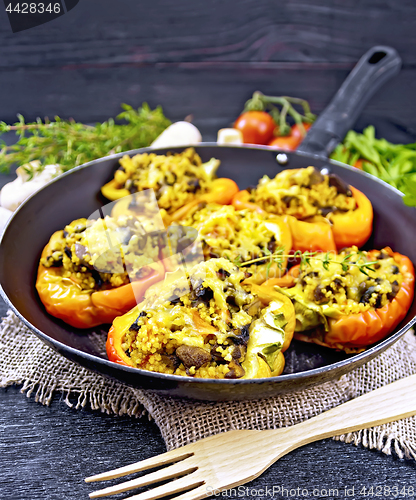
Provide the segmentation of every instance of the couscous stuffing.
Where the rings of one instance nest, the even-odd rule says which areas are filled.
[[[173,280],[170,284],[160,283],[148,289],[143,302],[127,314],[115,320],[108,336],[121,335],[121,348],[130,365],[142,369],[170,374],[207,378],[243,378],[248,371],[253,378],[253,366],[259,371],[258,365],[254,365],[251,356],[258,358],[271,375],[281,362],[280,356],[289,322],[287,303],[279,301],[280,294],[275,295],[275,300],[263,301],[256,292],[241,285],[247,274],[224,257],[204,262],[194,267],[185,278]],[[289,300],[289,312],[294,316],[294,310]],[[250,343],[251,334],[255,342]]]
[[[138,154],[132,157],[125,155],[120,161],[120,166],[114,175],[113,183],[116,188],[131,194],[153,188],[160,209],[170,214],[190,202],[197,196],[207,192],[219,166],[220,162],[214,158],[204,164],[193,148],[189,148],[180,153],[160,155],[153,153],[146,153]],[[103,193],[106,194],[105,187]]]
[[[357,205],[350,188],[341,178],[334,174],[324,175],[311,166],[303,169],[284,170],[271,179],[266,175],[260,180],[257,187],[251,191],[250,200],[267,212],[279,215],[287,214],[303,220],[316,216],[322,216],[331,219],[331,214],[338,212],[347,212],[355,209]]]
[[[236,259],[244,262],[273,253],[279,246],[280,227],[273,223],[273,218],[266,218],[258,213],[247,210],[238,211],[231,205],[212,204],[202,204],[194,210],[189,213],[187,218],[179,223],[185,226],[191,226],[198,230],[199,236],[204,244],[204,253],[206,258],[212,258],[225,257],[232,261]]]
[[[74,221],[67,225],[58,238],[54,238],[50,246],[50,254],[42,258],[40,263],[47,268],[61,268],[61,278],[66,278],[77,284],[83,290],[100,290],[117,287],[139,279],[152,272],[148,266],[159,259],[159,237],[158,233],[147,232],[142,223],[135,217],[123,215],[117,218],[107,216],[103,219],[94,220],[80,219]]]
[[[252,275],[257,275],[268,266],[269,256],[279,251],[282,254],[288,254],[291,249],[291,238],[290,231],[279,216],[265,216],[250,210],[237,210],[231,205],[223,205],[201,203],[189,211],[186,218],[180,221],[180,225],[185,228],[193,228],[198,231],[198,240],[201,244],[205,260],[212,258],[224,257],[231,261],[236,262],[240,265],[253,260],[257,261],[252,264],[243,268]],[[262,273],[264,282],[267,274],[274,278],[277,271],[284,274],[287,259],[281,258],[279,266],[275,266],[267,272]]]
[[[296,314],[296,331],[303,331],[322,326],[326,326],[326,318],[336,318],[344,315],[359,314],[371,309],[379,309],[395,298],[401,286],[403,277],[393,257],[382,251],[378,252],[370,252],[360,251],[355,247],[343,250],[338,254],[321,253],[310,258],[308,262],[302,265],[294,287],[281,290],[294,302]],[[370,267],[363,267],[366,263]]]

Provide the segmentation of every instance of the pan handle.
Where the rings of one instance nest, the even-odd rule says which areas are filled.
[[[401,59],[395,49],[387,46],[375,46],[362,56],[329,104],[320,115],[308,132],[305,138],[297,150],[301,154],[327,158],[352,127],[367,102],[384,83],[399,72],[401,65]]]

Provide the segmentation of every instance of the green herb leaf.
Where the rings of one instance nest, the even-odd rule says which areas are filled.
[[[111,118],[105,122],[90,126],[70,120],[63,120],[59,117],[55,117],[55,121],[37,119],[34,123],[26,123],[22,115],[18,115],[19,121],[13,125],[8,125],[0,121],[0,135],[6,132],[15,131],[19,138],[17,142],[10,146],[2,145],[0,152],[0,172],[8,172],[11,165],[24,165],[35,160],[39,160],[41,164],[39,171],[47,164],[60,164],[65,171],[89,161],[112,154],[133,149],[149,146],[171,123],[164,115],[162,110],[159,106],[153,110],[145,103],[136,110],[125,104],[121,105],[124,110],[115,119],[126,123],[117,123]]]
[[[375,136],[375,128],[372,126],[366,128],[362,134],[353,131],[349,131],[342,144],[338,145],[331,156],[335,160],[355,166],[357,159],[365,159],[362,167],[364,171],[381,179],[403,192],[404,196],[403,201],[407,206],[416,206],[416,143],[406,144],[393,144],[384,139],[377,139]]]

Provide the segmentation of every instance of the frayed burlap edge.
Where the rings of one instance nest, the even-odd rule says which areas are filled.
[[[416,337],[410,332],[393,346],[372,361],[337,380],[303,391],[257,401],[233,402],[209,402],[178,400],[131,388],[92,372],[60,356],[31,333],[10,310],[0,326],[0,386],[21,385],[21,391],[29,397],[34,395],[36,401],[46,405],[50,404],[55,393],[61,393],[66,404],[77,409],[88,406],[93,410],[99,410],[108,414],[125,415],[137,417],[142,416],[146,410],[158,426],[169,450],[218,433],[233,429],[266,429],[282,427],[302,421],[369,391],[403,377],[416,373]],[[378,450],[388,455],[393,453],[401,458],[416,459],[416,416],[399,421],[333,438],[344,442]]]
[[[359,396],[399,379],[416,373],[416,337],[412,330],[389,349],[373,360],[347,375],[351,384],[355,385],[354,393]],[[388,455],[394,454],[401,458],[416,460],[416,415],[399,421],[386,424],[336,437],[334,439],[371,449],[376,449]]]
[[[55,393],[62,393],[64,402],[69,406],[79,409],[88,405],[92,410],[100,410],[104,413],[140,417],[144,412],[143,406],[139,403],[132,389],[117,382],[90,371],[66,359],[47,346],[30,331],[12,312],[8,311],[0,326],[0,387],[5,387],[13,385],[21,385],[21,391],[29,397],[33,395],[36,401],[46,405],[50,404]]]

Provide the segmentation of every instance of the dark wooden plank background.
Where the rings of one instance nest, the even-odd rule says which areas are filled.
[[[80,0],[79,4],[63,17],[33,29],[13,34],[4,11],[0,9],[0,121],[15,122],[17,112],[32,120],[39,116],[60,116],[86,122],[103,120],[118,113],[121,101],[137,106],[146,101],[153,106],[161,104],[169,118],[176,120],[192,113],[206,140],[214,139],[218,128],[230,125],[254,90],[277,95],[291,95],[307,98],[316,114],[323,109],[361,55],[373,45],[384,44],[396,47],[403,60],[403,71],[374,96],[367,106],[359,128],[375,120],[380,134],[397,141],[413,140],[416,127],[416,2],[412,0],[232,0],[116,0]],[[81,500],[93,489],[82,482],[85,476],[163,452],[164,446],[156,426],[145,418],[139,421],[105,415],[85,409],[81,411],[68,408],[57,394],[51,407],[44,407],[20,394],[17,387],[0,390],[0,499],[23,500]],[[385,499],[393,497],[384,493],[384,487],[416,487],[416,464],[352,446],[327,440],[300,449],[285,457],[251,485],[258,488],[275,485],[289,489],[308,488],[309,497],[322,497],[326,494],[313,495],[314,488],[324,490],[339,488],[339,494],[328,498],[345,497],[345,488],[355,487],[353,498],[362,499],[361,487],[382,486]],[[288,492],[263,498],[305,498]],[[407,489],[399,498],[412,498]],[[0,186],[8,179],[0,174]],[[0,316],[6,307],[0,300]],[[252,498],[255,494],[249,493],[239,498]]]
[[[12,34],[5,11],[0,11],[0,118],[8,122],[15,121],[16,112],[22,113],[29,118],[58,115],[84,121],[102,120],[117,114],[121,101],[137,106],[145,100],[152,105],[161,104],[169,117],[175,120],[191,114],[208,139],[214,138],[217,128],[231,124],[248,98],[255,89],[277,95],[294,95],[309,99],[313,110],[319,114],[360,56],[373,45],[386,44],[395,47],[404,60],[402,73],[376,94],[365,110],[372,116],[382,116],[416,129],[416,23],[416,2],[412,0],[294,0],[279,2],[271,0],[209,1],[171,0],[101,0],[97,2],[82,0],[77,6],[63,17],[33,29]]]
[[[88,410],[73,410],[55,396],[51,408],[44,407],[20,394],[17,388],[12,387],[0,392],[2,415],[8,415],[9,421],[0,415],[0,498],[6,500],[88,500],[88,493],[100,488],[99,483],[86,485],[83,481],[85,477],[154,456],[165,451],[164,444],[154,423],[144,417],[139,420],[110,416]],[[416,468],[413,463],[400,461],[396,458],[331,440],[325,440],[301,448],[282,458],[259,478],[247,484],[249,491],[226,497],[230,500],[257,500],[318,498],[363,500],[375,497],[376,492],[383,493],[377,497],[386,500],[397,498],[409,500],[416,498],[408,493],[410,485],[416,489]],[[287,492],[275,490],[274,495],[261,495],[252,490],[265,490],[266,486],[285,488]],[[128,499],[128,493],[111,497],[117,500]],[[363,495],[363,486],[368,491],[373,486],[373,496]],[[394,487],[404,494],[393,497]],[[296,492],[298,488],[308,491],[308,495]],[[384,488],[391,488],[391,494],[384,494]],[[330,494],[328,490],[337,490],[337,494]],[[345,494],[346,487],[350,493],[349,498]]]

